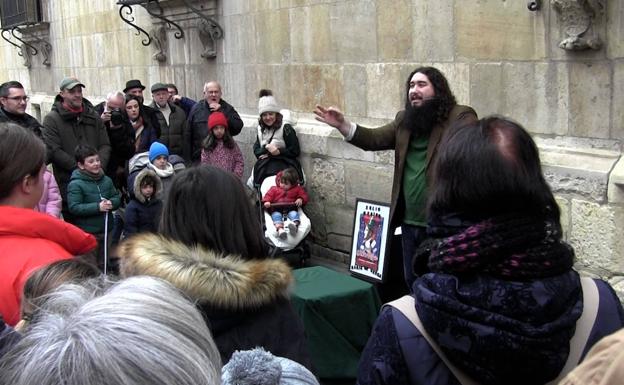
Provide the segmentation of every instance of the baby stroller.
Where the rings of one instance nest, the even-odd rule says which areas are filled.
[[[298,231],[294,234],[289,234],[285,239],[279,238],[271,216],[269,212],[265,210],[262,204],[262,198],[271,187],[276,185],[276,174],[280,171],[289,167],[295,168],[299,174],[302,186],[305,186],[305,177],[303,171],[299,162],[295,159],[285,157],[275,156],[274,157],[258,160],[254,166],[254,169],[250,178],[253,182],[253,186],[257,195],[257,205],[259,217],[262,225],[262,230],[269,248],[269,256],[283,258],[294,268],[305,266],[306,262],[310,257],[309,245],[306,238],[311,229],[311,222],[301,208],[298,209],[300,220]]]

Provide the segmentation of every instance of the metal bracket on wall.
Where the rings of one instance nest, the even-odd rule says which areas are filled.
[[[37,55],[38,51],[36,47],[23,40],[15,34],[16,31],[20,32],[19,28],[15,26],[15,27],[5,29],[3,28],[0,33],[1,37],[10,44],[18,49],[18,55],[24,58],[24,62],[23,65],[28,68],[30,68],[32,64],[31,60],[31,56]],[[18,44],[12,41],[10,37],[5,36],[5,33],[10,34],[15,39],[22,44]]]
[[[140,4],[144,2],[144,0],[119,0],[116,4],[120,5],[119,14],[120,18],[125,22],[137,30],[136,35],[140,37],[141,33],[145,34],[147,36],[141,42],[143,46],[149,46],[152,40],[152,39],[148,32],[143,29],[135,24],[134,23],[135,19],[132,15],[134,11],[131,5],[136,5]],[[124,12],[125,14],[126,17],[124,17]]]
[[[155,37],[154,38],[145,30],[134,23],[136,18],[132,15],[134,11],[132,7],[134,5],[141,5],[151,16],[164,22],[168,29],[173,29],[174,28],[178,30],[173,34],[176,39],[180,39],[184,38],[185,34],[181,26],[164,16],[164,10],[158,0],[118,0],[116,5],[120,5],[119,15],[122,20],[137,30],[137,36],[142,33],[146,35],[146,38],[141,41],[144,46],[149,46]]]
[[[532,1],[528,2],[527,7],[530,11],[538,11],[541,7],[541,1],[539,0],[535,1]]]
[[[21,28],[16,26],[14,29],[19,32],[24,40],[35,43],[39,43],[39,52],[43,55],[43,60],[42,64],[46,66],[50,66],[50,51],[52,50],[52,46],[49,42],[38,35],[35,30],[29,31],[30,27],[38,27],[34,24],[27,24]],[[36,55],[36,53],[33,54]]]
[[[168,28],[171,29],[176,28],[177,30],[174,34],[175,39],[180,39],[184,38],[185,34],[181,27],[176,23],[169,19],[164,16],[164,10],[158,0],[149,0],[145,3],[141,4],[146,10],[150,15],[160,20],[164,21]],[[157,13],[154,11],[157,10]]]
[[[164,29],[156,26],[148,32],[136,24],[132,6],[136,5],[140,5],[147,11],[150,16],[163,22],[166,27],[170,29],[176,29],[174,36],[177,40],[185,37],[185,33],[180,25],[169,18],[165,16],[165,12],[164,7],[174,7],[174,5],[167,0],[118,0],[116,5],[120,5],[119,14],[121,19],[126,23],[136,29],[136,35],[146,35],[141,44],[148,47],[152,42],[156,47],[156,52],[153,56],[154,59],[162,62],[166,61],[165,49],[167,36]],[[216,20],[204,14],[202,10],[193,6],[189,0],[182,0],[184,6],[190,10],[190,14],[198,15],[200,19],[197,25],[200,40],[204,48],[204,52],[200,55],[205,58],[212,58],[216,57],[216,40],[223,38],[223,30]],[[179,12],[173,17],[179,17]],[[158,26],[159,22],[153,22]]]

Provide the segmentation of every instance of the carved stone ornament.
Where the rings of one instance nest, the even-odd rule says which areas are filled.
[[[166,51],[167,49],[167,34],[166,29],[163,24],[152,29],[151,34],[156,51],[151,57],[159,62],[165,62],[167,59]]]
[[[602,41],[593,28],[596,19],[603,14],[606,7],[606,0],[551,0],[551,3],[559,16],[559,20],[563,27],[566,37],[559,42],[559,47],[565,50],[570,50],[574,51],[592,49],[596,50],[602,48]]]
[[[205,59],[211,59],[217,57],[216,46],[216,40],[220,37],[220,33],[218,28],[212,23],[204,19],[200,19],[198,23],[198,27],[199,37],[204,49],[200,56]]]
[[[26,44],[22,44],[21,47],[21,51],[24,62],[23,63],[24,66],[30,69],[32,66],[32,61],[31,54],[29,50],[29,46]]]
[[[33,23],[20,26],[14,26],[7,29],[2,28],[0,34],[1,38],[18,49],[18,55],[23,57],[24,61],[23,65],[28,68],[31,68],[33,63],[32,58],[40,53],[43,55],[43,65],[50,66],[50,52],[52,48],[51,44],[48,42],[49,38],[49,23],[45,22]]]

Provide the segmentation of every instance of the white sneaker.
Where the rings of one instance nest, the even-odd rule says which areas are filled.
[[[295,235],[296,234],[298,230],[298,226],[293,222],[289,222],[287,226],[291,235]]]
[[[287,234],[285,230],[283,228],[279,228],[277,232],[279,238],[283,240],[285,240],[287,238]]]

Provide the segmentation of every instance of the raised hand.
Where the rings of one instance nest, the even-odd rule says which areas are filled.
[[[331,106],[327,108],[317,104],[315,110],[313,111],[315,115],[315,119],[338,129],[344,136],[348,135],[351,125],[349,121],[344,118],[344,115],[338,108]]]

